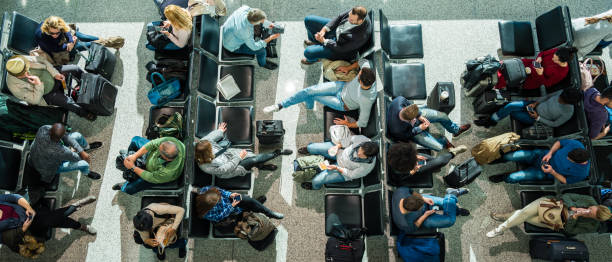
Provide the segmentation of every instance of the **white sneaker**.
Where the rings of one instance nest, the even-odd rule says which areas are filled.
[[[91,235],[95,235],[97,234],[97,230],[93,227],[91,225],[87,225],[85,230],[84,231],[89,234]]]
[[[486,233],[486,236],[490,238],[492,238],[498,236],[503,235],[503,231],[499,230],[499,232],[497,228],[494,229]]]
[[[275,105],[272,105],[264,107],[263,112],[267,114],[275,112],[277,112],[281,109],[280,108],[278,104],[273,104]]]

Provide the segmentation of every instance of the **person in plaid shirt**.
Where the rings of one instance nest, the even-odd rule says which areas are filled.
[[[195,199],[196,203],[196,212],[199,217],[217,223],[223,220],[232,214],[238,215],[244,211],[248,211],[262,213],[270,218],[280,219],[284,218],[284,215],[280,213],[272,211],[264,206],[262,202],[265,202],[265,197],[259,198],[256,200],[248,196],[230,192],[214,186],[207,186],[200,189],[194,188],[193,192],[198,194]],[[242,199],[237,200],[237,196]]]

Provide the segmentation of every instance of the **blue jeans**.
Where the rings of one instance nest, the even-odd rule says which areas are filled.
[[[58,169],[56,173],[62,173],[69,172],[77,170],[81,171],[81,173],[87,175],[90,171],[90,167],[88,162],[84,160],[81,160],[73,162],[66,161],[61,164]],[[76,132],[69,133],[69,137],[77,141],[78,144],[85,150],[89,148],[89,146],[85,138],[80,133]]]
[[[509,161],[518,162],[532,166],[524,170],[520,170],[512,173],[505,179],[505,182],[510,183],[517,183],[521,181],[530,181],[551,180],[555,179],[549,174],[544,173],[541,169],[542,162],[541,161],[543,156],[547,154],[549,150],[543,149],[536,149],[532,150],[520,150],[502,155],[504,160]]]
[[[255,55],[259,66],[263,66],[262,67],[266,65],[266,61],[267,53],[266,48],[262,48],[257,50],[253,50],[249,48],[246,44],[243,44],[237,49],[231,52],[233,53],[242,54],[252,55]]]
[[[328,152],[329,149],[335,145],[331,142],[325,142],[321,143],[310,143],[307,147],[307,149],[310,154],[323,156],[327,159],[336,160],[336,156],[330,156]]]
[[[533,103],[533,101],[516,101],[510,103],[506,105],[495,113],[498,119],[497,120],[493,119],[497,122],[509,115],[516,119],[522,123],[526,124],[531,125],[535,123],[535,119],[530,116],[526,110],[526,106]]]
[[[125,182],[121,188],[121,191],[131,195],[141,191],[145,190],[159,184],[150,183],[140,178],[132,182]],[[150,141],[144,137],[137,136],[133,137],[127,151],[138,151],[142,147]]]
[[[78,31],[77,32],[76,30],[75,35],[79,41],[77,42],[75,46],[76,50],[80,51],[84,51],[88,49],[91,45],[90,41],[91,42],[97,40],[99,40],[99,38],[95,36],[85,34]]]
[[[455,224],[456,219],[457,205],[457,197],[451,194],[447,194],[444,198],[428,195],[424,195],[424,197],[431,198],[433,201],[435,206],[437,206],[444,211],[442,215],[435,213],[431,215],[423,222],[422,226],[433,229],[438,228],[446,228],[450,227]]]
[[[172,42],[170,42],[162,49],[165,50],[169,51],[176,50],[182,49],[181,48],[177,46]],[[153,29],[153,27],[161,25],[162,21],[156,21],[149,23],[147,26],[147,30],[149,31]],[[154,51],[157,49],[150,44],[148,42],[146,45],[147,50],[148,49]]]
[[[344,177],[336,170],[324,170],[318,174],[313,178],[312,183],[313,189],[319,189],[325,184],[339,183],[345,181]],[[336,160],[336,156],[330,156],[328,152],[329,149],[335,145],[331,142],[325,142],[321,143],[310,143],[307,147],[309,153],[317,155],[321,155],[328,159]]]
[[[319,59],[332,57],[333,51],[329,48],[324,46],[319,42],[315,39],[314,35],[320,31],[331,19],[326,18],[317,16],[310,15],[305,17],[304,21],[308,36],[309,40],[317,44],[306,47],[304,51],[304,56],[308,62],[312,63],[318,61]],[[334,29],[333,31],[327,32],[324,37],[326,39],[331,39],[335,40],[336,33]]]
[[[290,97],[280,103],[283,108],[286,108],[296,104],[304,102],[307,109],[311,109],[314,108],[314,102],[316,101],[337,111],[344,111],[344,104],[341,98],[341,92],[345,82],[338,81],[336,82],[325,82],[302,89]]]
[[[430,109],[424,107],[419,109],[421,116],[425,117],[432,123],[438,123],[443,126],[444,129],[453,134],[459,133],[460,126],[450,120],[447,114],[436,110]],[[445,146],[448,140],[443,136],[437,138],[433,136],[427,131],[425,130],[411,138],[416,143],[435,151],[441,151]]]

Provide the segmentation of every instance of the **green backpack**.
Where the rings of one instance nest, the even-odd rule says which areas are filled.
[[[180,140],[184,139],[183,138],[183,117],[179,112],[175,112],[171,115],[165,114],[160,115],[156,120],[154,125],[153,125],[147,130],[146,135],[148,139],[153,139],[161,137],[174,137]]]
[[[307,182],[311,181],[314,176],[319,172],[318,164],[325,160],[323,156],[319,155],[311,155],[309,156],[305,156],[297,158],[294,162],[294,167],[293,180],[297,183]]]

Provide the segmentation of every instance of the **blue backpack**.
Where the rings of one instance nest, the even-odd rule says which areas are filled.
[[[400,257],[405,261],[439,262],[444,260],[444,236],[442,233],[438,233],[436,237],[418,238],[411,237],[401,232],[398,236],[396,246]]]
[[[148,93],[148,98],[153,105],[158,106],[164,105],[164,104],[181,95],[181,87],[179,79],[174,77],[167,80],[158,72],[155,72],[151,74],[152,89]],[[161,84],[156,84],[154,80],[153,81],[154,76],[158,76],[162,80]]]

